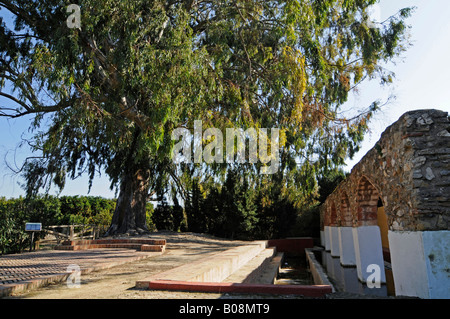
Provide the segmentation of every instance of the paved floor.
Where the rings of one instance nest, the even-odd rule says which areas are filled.
[[[189,233],[156,232],[142,238],[161,239],[167,240],[167,244],[165,253],[157,252],[145,252],[132,249],[95,249],[74,251],[58,250],[45,250],[28,253],[0,256],[0,298],[7,296],[23,296],[33,292],[39,292],[39,296],[44,297],[48,294],[52,294],[52,298],[59,298],[66,294],[69,298],[103,298],[107,295],[111,298],[129,297],[129,289],[135,286],[136,281],[198,259],[209,256],[236,246],[248,244],[244,242],[220,239],[208,235]],[[67,289],[66,279],[70,274],[67,268],[71,265],[78,265],[82,271],[81,284],[81,289]],[[52,283],[60,283],[56,285],[48,285]]]
[[[161,252],[145,252],[127,249],[91,249],[93,250],[75,251],[59,251],[53,250],[0,256],[0,297],[8,295],[14,292],[19,292],[27,289],[36,288],[49,283],[66,279],[72,273],[72,269],[78,269],[84,274],[96,270],[104,269],[153,256],[161,255]]]

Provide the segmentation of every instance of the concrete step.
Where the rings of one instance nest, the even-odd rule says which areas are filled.
[[[76,240],[72,241],[68,240],[63,242],[63,243],[53,248],[56,250],[69,250],[73,251],[82,250],[92,249],[109,248],[118,248],[135,249],[141,251],[147,251],[164,252],[165,248],[166,240],[144,239],[98,239],[96,240]]]
[[[230,249],[192,263],[183,265],[170,270],[136,282],[136,288],[147,288],[150,282],[157,280],[167,280],[183,282],[214,282],[218,283],[223,281],[233,273],[251,260],[260,253],[266,249],[267,241],[257,241]]]
[[[141,289],[201,292],[222,293],[284,294],[292,294],[313,297],[321,297],[333,291],[330,285],[274,285],[284,257],[284,252],[277,252],[275,247],[268,248],[268,241],[261,241],[230,249],[214,255],[210,255],[195,262],[183,265],[136,282],[136,288]]]
[[[78,245],[82,245],[103,244],[139,244],[160,245],[164,245],[166,244],[166,240],[162,239],[95,239],[93,240],[67,240],[62,242],[62,245],[72,245],[70,246]]]
[[[116,248],[135,249],[141,251],[150,251],[163,252],[165,249],[165,245],[158,245],[136,244],[129,244],[123,243],[125,244],[103,244],[69,245],[61,245],[53,247],[56,250],[68,250],[73,251],[93,249],[112,248]]]
[[[268,264],[263,270],[259,276],[260,277],[256,277],[254,283],[259,284],[274,284],[279,273],[279,270],[281,267],[284,256],[284,253],[278,253],[273,257]]]
[[[223,282],[242,283],[269,284],[273,284],[278,272],[280,266],[283,253],[277,254],[276,247],[269,247],[262,251],[248,262],[237,270],[227,278]]]

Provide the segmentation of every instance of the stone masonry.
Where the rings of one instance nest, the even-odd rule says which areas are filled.
[[[389,229],[399,231],[425,231],[450,230],[450,123],[448,113],[437,110],[421,110],[406,113],[383,133],[380,140],[376,144],[352,170],[350,176],[338,186],[334,193],[330,195],[321,209],[322,223],[326,226],[351,226],[376,225],[376,212],[378,199],[381,198],[388,220]]]
[[[340,257],[341,266],[356,266],[359,280],[365,282],[369,275],[368,269],[375,264],[381,267],[381,282],[384,283],[384,262],[391,262],[396,294],[426,298],[450,298],[450,124],[448,112],[431,109],[407,112],[396,122],[386,129],[377,143],[353,168],[348,177],[341,182],[321,207],[321,242],[334,258]]]

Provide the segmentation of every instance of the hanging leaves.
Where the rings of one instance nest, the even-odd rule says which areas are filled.
[[[340,111],[350,94],[365,78],[378,78],[383,83],[392,82],[393,74],[380,67],[381,62],[390,61],[407,47],[405,19],[412,13],[411,9],[404,9],[375,28],[367,24],[367,10],[376,0],[347,1],[337,0],[309,1],[290,0],[266,1],[258,0],[172,1],[80,0],[81,28],[67,28],[66,2],[27,0],[1,2],[0,7],[14,15],[15,28],[0,23],[0,88],[3,96],[9,98],[15,106],[0,105],[0,115],[14,117],[35,114],[34,130],[40,126],[44,113],[49,122],[45,132],[36,132],[35,148],[42,151],[47,173],[56,177],[55,182],[62,187],[64,183],[62,171],[74,177],[87,171],[92,180],[96,171],[104,168],[114,184],[119,182],[130,164],[148,169],[157,162],[169,162],[174,142],[170,138],[172,130],[178,127],[193,128],[194,120],[203,120],[206,127],[280,128],[280,171],[286,192],[292,192],[291,176],[303,181],[295,186],[307,190],[301,197],[314,192],[314,177],[324,169],[342,164],[345,157],[354,154],[368,126],[368,122],[378,104],[374,104],[348,118],[342,116]],[[3,91],[7,83],[11,84],[18,96],[13,97]],[[30,177],[29,182],[33,184],[36,179]]]

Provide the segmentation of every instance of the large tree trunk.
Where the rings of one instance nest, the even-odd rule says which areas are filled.
[[[148,229],[146,225],[146,206],[149,190],[149,179],[150,171],[143,169],[137,169],[135,170],[131,170],[125,175],[121,181],[119,196],[117,200],[116,208],[113,216],[111,225],[106,234],[108,236],[122,234],[134,235],[148,232]]]

